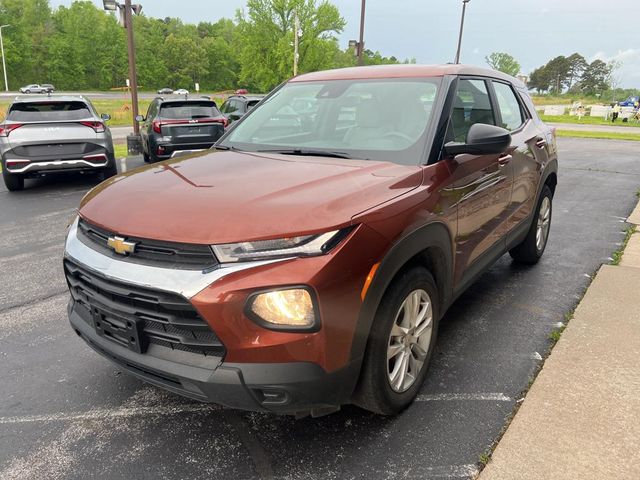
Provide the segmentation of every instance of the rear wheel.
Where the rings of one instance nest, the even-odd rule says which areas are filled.
[[[552,215],[552,204],[553,194],[548,186],[544,185],[536,208],[535,215],[527,235],[521,243],[509,251],[510,255],[515,261],[527,264],[536,264],[542,256],[546,247],[549,233]]]
[[[101,173],[101,177],[103,181],[114,176],[118,174],[115,159],[111,159],[111,160],[108,166],[103,169]]]
[[[19,191],[24,189],[24,178],[22,175],[9,173],[6,168],[2,168],[2,174],[3,178],[6,188],[10,191]]]
[[[359,385],[355,397],[355,403],[361,407],[378,414],[391,415],[399,413],[413,401],[424,381],[436,340],[439,309],[437,287],[430,273],[421,266],[408,270],[396,278],[384,296],[376,314],[371,330]]]

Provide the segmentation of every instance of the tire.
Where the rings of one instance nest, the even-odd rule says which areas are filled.
[[[112,159],[110,164],[102,170],[101,175],[101,177],[102,181],[106,180],[118,174],[115,159]]]
[[[440,310],[438,292],[435,282],[429,271],[421,267],[414,267],[402,273],[394,280],[383,297],[376,313],[371,329],[359,382],[354,398],[354,403],[362,408],[381,415],[395,415],[405,409],[416,397],[425,379],[435,344]],[[409,298],[420,299],[417,310],[418,314],[423,313],[424,321],[415,323],[411,328],[406,315],[409,310],[404,307]],[[420,335],[409,338],[405,333],[418,332],[421,324],[423,329]],[[406,371],[405,375],[401,377],[401,371]],[[407,364],[408,371],[402,367]]]
[[[149,152],[148,156],[149,158],[149,162],[147,163],[155,163],[160,161],[160,160],[156,155],[151,152]]]
[[[145,147],[143,142],[142,149],[142,153],[143,159],[145,163],[151,163],[151,158],[148,152],[151,150],[149,148],[147,144],[147,150],[145,150]]]
[[[509,252],[512,258],[517,262],[525,264],[534,264],[538,262],[544,253],[547,244],[550,228],[552,216],[552,206],[553,194],[548,186],[544,185],[536,207],[535,214],[531,225],[526,237],[521,243],[510,250]]]
[[[24,176],[17,174],[12,174],[7,171],[6,168],[2,168],[2,174],[3,178],[6,188],[10,191],[20,191],[24,189]]]

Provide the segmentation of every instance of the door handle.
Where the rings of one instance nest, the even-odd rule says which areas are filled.
[[[498,158],[498,163],[500,166],[504,166],[508,164],[511,160],[513,158],[511,154],[504,154]]]
[[[537,139],[536,143],[535,143],[538,148],[542,149],[546,147],[547,143],[545,139],[540,138],[538,139]]]

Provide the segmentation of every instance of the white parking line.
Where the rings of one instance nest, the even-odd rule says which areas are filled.
[[[474,464],[469,464],[465,465],[441,466],[426,467],[423,469],[419,469],[419,473],[428,475],[428,478],[474,478],[479,472],[478,467]]]
[[[417,396],[416,401],[501,401],[508,402],[512,401],[512,398],[502,393],[490,392],[492,393],[455,393],[433,394],[423,394]]]
[[[184,413],[190,413],[211,412],[220,410],[225,408],[217,405],[203,404],[175,406],[171,407],[163,406],[141,407],[125,407],[110,409],[95,409],[85,412],[67,413],[63,412],[43,415],[33,415],[10,417],[0,417],[0,424],[10,424],[33,423],[42,422],[46,423],[53,422],[61,422],[85,420],[107,420],[115,418],[124,418],[149,415],[158,416],[174,415]]]
[[[121,169],[120,173],[125,173],[127,170],[127,166],[126,162],[127,158],[125,157],[119,159],[120,163]]]

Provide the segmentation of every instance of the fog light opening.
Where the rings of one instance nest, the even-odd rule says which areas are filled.
[[[294,330],[314,331],[318,329],[319,323],[317,308],[312,292],[307,288],[289,288],[257,293],[251,296],[248,302],[247,315],[257,323],[267,328],[281,330]]]

